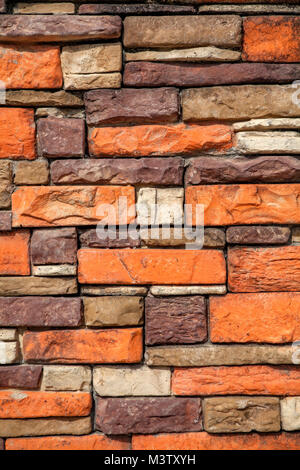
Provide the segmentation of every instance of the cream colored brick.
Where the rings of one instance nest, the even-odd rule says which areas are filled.
[[[42,389],[50,391],[89,391],[91,384],[91,371],[89,367],[85,366],[54,366],[44,366],[44,371],[42,385]]]

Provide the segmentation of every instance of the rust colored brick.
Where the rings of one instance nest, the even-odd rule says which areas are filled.
[[[24,159],[31,160],[35,158],[35,134],[34,111],[30,109],[10,108],[0,108],[0,158]]]
[[[19,230],[21,231],[4,232],[0,233],[0,275],[30,275],[29,246],[30,232],[27,230]]]

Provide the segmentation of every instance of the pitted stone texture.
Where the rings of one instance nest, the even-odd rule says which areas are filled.
[[[28,419],[24,420],[20,419],[0,419],[0,436],[3,437],[39,436],[60,435],[76,435],[89,434],[92,430],[91,417],[85,417],[83,418],[59,418],[37,419]]]
[[[6,101],[7,105],[14,106],[50,106],[57,107],[78,107],[83,105],[82,99],[78,96],[74,94],[61,90],[56,92],[52,92],[29,90],[19,90],[17,91],[8,91],[6,94]]]
[[[141,226],[157,226],[161,224],[168,224],[173,225],[182,224],[183,216],[184,188],[142,188],[138,191],[137,206],[137,223]]]
[[[85,104],[87,119],[87,124],[93,126],[106,124],[135,123],[152,123],[177,122],[179,113],[179,95],[177,90],[172,88],[140,89],[141,90],[124,88],[120,90],[102,90],[92,91],[85,93]]]
[[[137,4],[118,4],[112,3],[96,4],[90,4],[90,3],[79,6],[79,14],[138,14],[147,14],[152,13],[171,14],[190,13],[194,13],[196,9],[192,6],[184,5],[170,5],[148,4],[139,4],[137,1]]]
[[[12,228],[12,213],[8,211],[1,211],[0,214],[0,231],[10,231]]]
[[[148,291],[147,287],[143,287],[121,286],[112,286],[108,287],[94,286],[86,285],[81,287],[81,292],[83,295],[100,296],[138,296],[136,295],[142,296],[146,296]]]
[[[36,109],[35,115],[37,118],[42,117],[47,117],[68,118],[74,118],[83,119],[85,118],[85,114],[84,110],[79,109],[67,108],[68,107],[61,108],[41,107]]]
[[[29,243],[30,237],[30,231],[25,230],[5,232],[0,233],[0,276],[11,275],[16,275],[25,276],[30,275]]]
[[[224,285],[207,286],[203,285],[201,286],[154,286],[150,287],[150,293],[155,296],[160,297],[160,296],[187,295],[192,295],[219,294],[221,295],[226,293],[226,286]]]
[[[50,1],[52,3],[25,3],[21,2],[17,4],[14,8],[14,13],[17,14],[71,14],[75,13],[75,5],[69,2],[57,3]]]
[[[252,245],[279,244],[284,244],[288,243],[291,234],[291,230],[287,227],[261,226],[240,226],[238,227],[229,227],[226,232],[226,237],[227,243],[234,244],[248,244]]]
[[[105,236],[99,236],[97,229],[92,229],[85,231],[80,235],[80,239],[81,247],[94,248],[123,248],[130,247],[135,248],[140,247],[140,240],[139,233],[135,230],[126,227],[126,229],[118,228],[120,229],[115,231],[107,229]]]
[[[137,52],[128,52],[124,55],[127,62],[134,61],[146,61],[157,62],[161,61],[168,62],[219,62],[235,61],[240,59],[241,55],[240,51],[235,51],[226,49],[222,49],[211,46],[212,47],[198,47],[186,49],[178,49],[162,51],[156,50],[148,50]]]
[[[12,178],[11,163],[7,161],[0,161],[0,209],[5,209],[10,207],[11,201],[12,182]],[[1,215],[4,213],[0,213]]]
[[[150,368],[144,365],[141,366],[126,367],[114,366],[104,366],[94,368],[93,379],[93,385],[96,392],[99,396],[148,396],[170,395],[170,389],[171,373],[170,369]]]
[[[60,264],[62,265],[51,265],[33,266],[32,269],[32,274],[35,276],[51,276],[55,277],[60,276],[76,276],[77,272],[77,267],[74,265],[66,265]]]
[[[63,228],[59,229],[48,229],[34,230],[31,239],[31,258],[34,265],[42,265],[59,264],[63,263],[68,264],[72,264],[76,263],[77,257],[77,236],[75,228]]]
[[[145,245],[150,246],[181,246],[195,244],[198,239],[198,244],[202,243],[199,233],[193,233],[189,232],[182,227],[175,228],[171,227],[170,228],[160,229],[153,233],[153,230],[140,228],[140,236]],[[225,246],[225,232],[221,229],[211,228],[204,229],[203,247],[219,247],[221,248]]]
[[[36,156],[35,149],[35,133],[34,112],[32,109],[6,108],[2,107],[0,110],[0,159],[4,158],[33,160]],[[8,104],[7,99],[5,104]]]
[[[29,162],[18,162],[15,169],[14,183],[17,185],[47,185],[49,181],[49,172],[48,165],[47,161],[41,160]]]
[[[1,328],[0,331],[0,341],[12,341],[17,339],[17,331],[18,330],[9,328],[5,329]]]
[[[49,391],[90,391],[91,387],[92,376],[90,367],[84,366],[47,366],[49,365],[43,367],[43,374],[42,389]]]
[[[9,341],[11,342],[0,341],[0,364],[10,364],[17,363],[19,360],[19,346],[17,342]]]
[[[236,135],[236,147],[241,153],[252,154],[300,154],[300,137],[298,132],[294,131],[288,131],[282,132],[278,131],[270,132],[259,132],[256,131],[252,132],[238,132]]]
[[[298,129],[300,126],[300,118],[270,118],[268,119],[252,119],[249,121],[245,121],[233,124],[233,128],[235,132],[246,131],[264,131],[288,129]]]
[[[0,295],[3,296],[42,295],[58,295],[75,294],[78,292],[76,279],[41,277],[15,277],[11,276],[9,277],[0,277]]]
[[[263,397],[255,397],[251,398],[241,397],[228,397],[224,398],[206,398],[203,403],[204,425],[204,429],[209,433],[248,432],[254,431],[263,432],[277,432],[281,430],[280,421],[280,412],[279,399],[274,397],[269,398]]]
[[[113,296],[111,297],[105,296],[103,297],[87,297],[83,298],[84,308],[85,324],[88,326],[99,326],[103,327],[112,326],[123,326],[138,325],[143,323],[144,302],[142,297],[128,296]]]
[[[98,399],[96,405],[96,428],[106,434],[145,434],[170,431],[174,432],[191,431],[198,431],[202,429],[201,414],[201,406],[200,399],[196,398],[185,398],[166,397],[152,398],[130,398],[129,399],[119,398]]]
[[[41,366],[21,365],[23,366],[0,366],[0,388],[10,388],[33,389],[38,389],[39,387],[42,371],[43,370]]]
[[[206,340],[207,336],[206,307],[205,298],[200,296],[190,296],[180,297],[161,298],[147,297],[145,301],[145,312],[146,336],[145,341],[147,345],[164,344],[184,344],[202,342]]]
[[[63,157],[67,158],[72,157],[83,157],[85,154],[85,127],[84,120],[79,119],[61,118],[50,117],[38,119],[37,127],[37,142],[39,155],[43,157],[54,158],[58,158]]]
[[[295,431],[300,430],[300,397],[293,397],[289,398],[286,398],[280,401],[281,408],[281,412],[282,428],[287,431]]]

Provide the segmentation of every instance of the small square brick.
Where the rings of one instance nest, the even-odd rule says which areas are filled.
[[[72,264],[76,263],[77,239],[76,228],[63,228],[61,229],[48,229],[34,230],[31,241],[31,254],[33,265],[62,264]]]
[[[40,156],[51,158],[64,157],[83,157],[85,153],[85,125],[84,120],[80,119],[47,117],[49,118],[46,118],[39,119],[37,126],[37,138],[38,152]]]

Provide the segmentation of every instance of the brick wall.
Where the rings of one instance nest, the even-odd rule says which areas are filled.
[[[300,450],[300,233],[300,91],[300,10],[300,1],[194,0],[145,2],[17,2],[0,0],[0,79],[6,91],[1,93],[0,127],[0,449],[16,450],[59,449],[151,450],[226,449]],[[139,214],[138,238],[129,231],[125,238],[101,240],[95,226],[108,222],[98,210],[102,203],[118,209],[124,196],[131,203],[176,205],[181,216],[184,204],[204,205],[204,249],[186,249],[186,236],[176,237],[174,226],[166,239],[145,234],[143,214]],[[155,224],[165,223],[166,211],[156,212]],[[135,216],[128,213],[122,223],[129,225]]]

